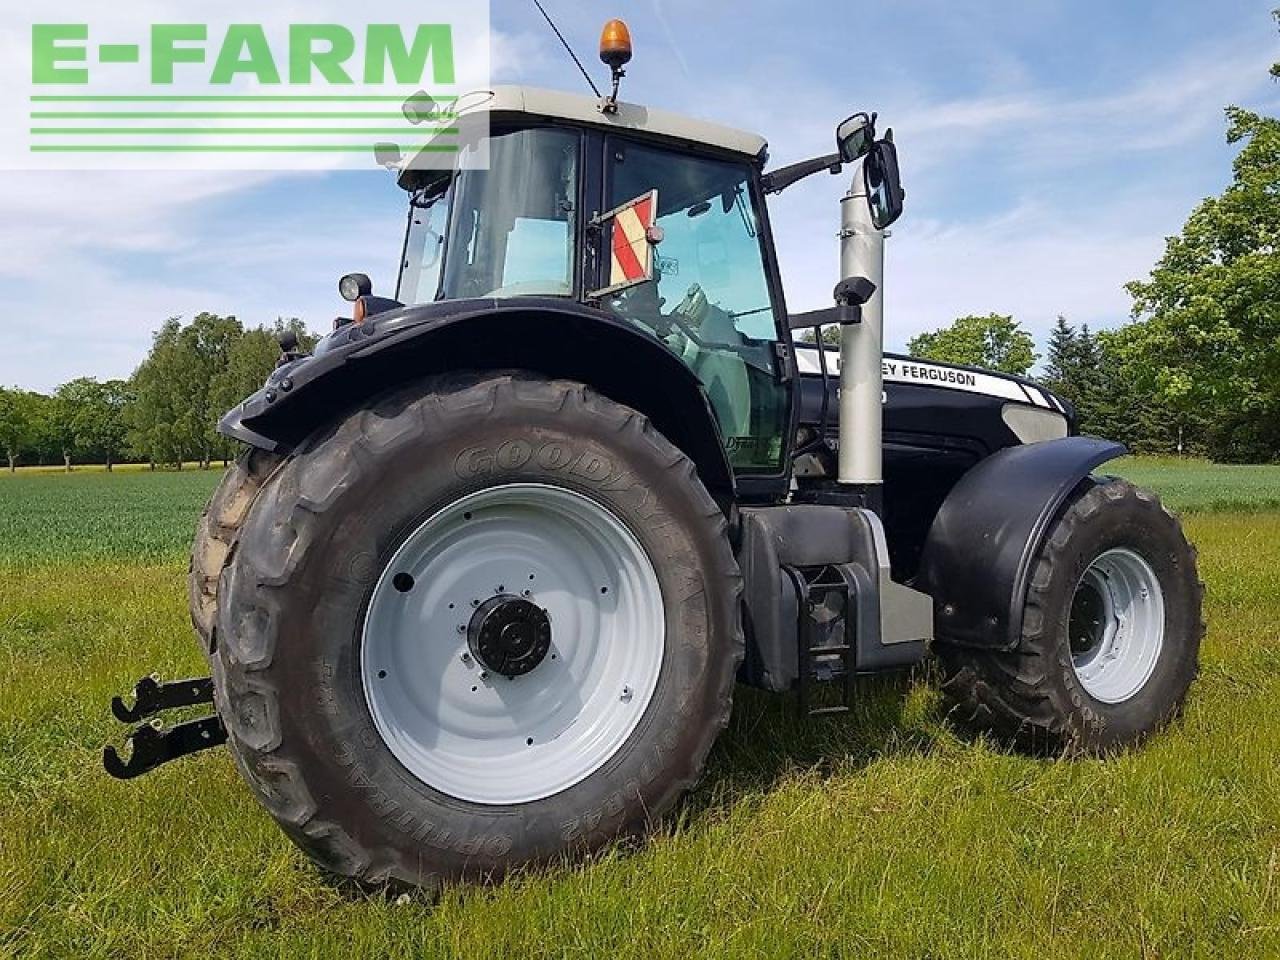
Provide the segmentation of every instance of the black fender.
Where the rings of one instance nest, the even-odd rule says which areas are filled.
[[[916,585],[934,598],[937,637],[948,642],[991,649],[1012,650],[1021,638],[1023,610],[1033,566],[1054,521],[1077,486],[1100,465],[1127,452],[1122,444],[1082,436],[1001,449],[967,472],[947,496],[932,525],[926,541]]]
[[[221,434],[274,453],[287,454],[321,430],[377,395],[422,377],[453,372],[520,369],[580,382],[646,415],[663,434],[693,460],[705,485],[726,507],[735,495],[734,479],[711,404],[695,374],[658,339],[604,310],[557,298],[525,297],[518,298],[453,301],[408,307],[381,314],[358,326],[350,324],[322,342],[315,355],[292,362],[274,372],[265,387],[227,414],[218,426]]]

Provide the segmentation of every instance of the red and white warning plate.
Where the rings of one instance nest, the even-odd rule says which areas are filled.
[[[610,294],[648,281],[653,278],[654,256],[653,245],[658,240],[656,223],[658,207],[657,189],[620,206],[603,217],[607,221],[612,219],[610,240],[611,254],[610,284],[596,295]]]

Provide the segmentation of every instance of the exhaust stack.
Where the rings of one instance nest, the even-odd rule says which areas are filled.
[[[861,166],[855,173],[850,190],[842,200],[841,261],[842,280],[865,277],[875,285],[875,292],[863,306],[861,322],[842,328],[840,370],[838,480],[842,485],[877,486],[883,483],[882,433],[883,429],[883,304],[884,232],[874,225],[866,177]]]

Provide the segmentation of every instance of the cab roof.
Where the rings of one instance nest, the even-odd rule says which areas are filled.
[[[626,129],[697,144],[704,144],[753,159],[763,159],[767,150],[767,141],[759,135],[674,113],[620,101],[615,114],[604,114],[600,108],[600,101],[594,97],[523,86],[499,86],[465,95],[459,99],[458,110],[461,115],[485,112],[496,114],[523,114],[610,129]]]

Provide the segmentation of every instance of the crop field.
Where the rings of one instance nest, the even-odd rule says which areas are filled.
[[[1184,512],[1215,511],[1280,511],[1280,465],[1210,465],[1202,461],[1156,458],[1130,457],[1105,466],[1106,471],[1122,475],[1136,483],[1157,491],[1171,508]]]
[[[169,472],[116,471],[110,474],[101,471],[81,470],[70,474],[23,470],[14,475],[0,474],[0,563],[17,566],[107,562],[147,563],[182,560],[189,549],[195,520],[221,477],[221,470]]]
[[[1280,470],[1136,459],[1109,468],[1155,488],[1180,510],[1200,551],[1209,625],[1201,673],[1183,720],[1140,750],[1107,760],[1034,760],[962,737],[948,723],[931,671],[862,683],[856,712],[835,720],[799,721],[787,701],[739,690],[731,724],[700,787],[648,842],[617,845],[588,863],[562,865],[491,888],[448,890],[439,901],[351,891],[313,868],[255,803],[222,750],[174,763],[132,784],[111,782],[98,766],[101,747],[122,734],[106,710],[109,698],[152,669],[173,678],[203,670],[185,613],[185,552],[198,510],[218,479],[216,473],[0,474],[0,957],[495,957],[860,957],[925,958],[1280,957]]]

